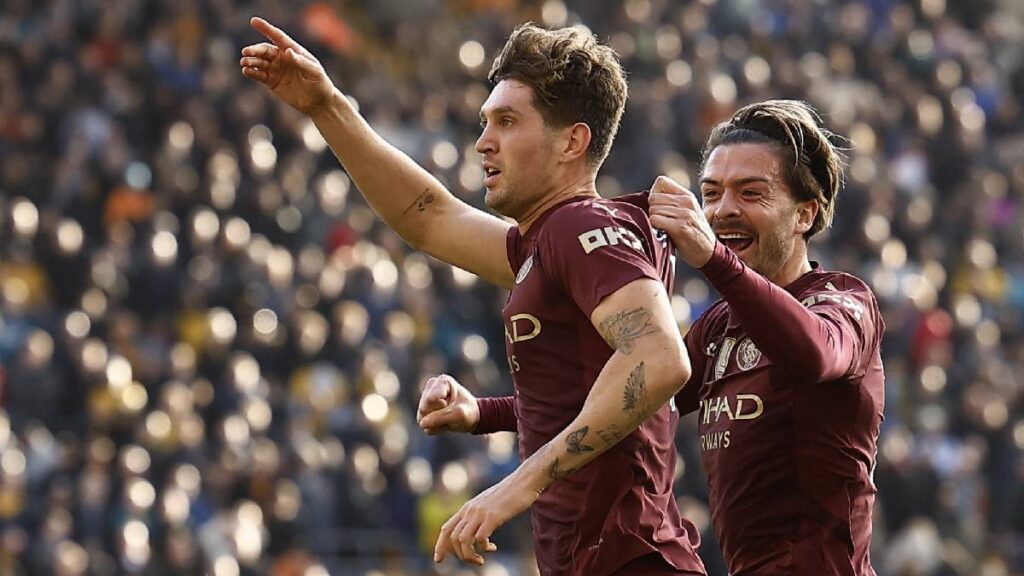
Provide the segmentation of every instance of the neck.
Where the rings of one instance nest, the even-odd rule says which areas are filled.
[[[598,196],[596,189],[594,173],[587,173],[568,181],[542,196],[539,202],[526,211],[524,215],[517,219],[520,234],[525,235],[528,230],[537,219],[552,207],[568,199],[579,196]]]
[[[794,251],[786,262],[773,276],[768,278],[772,282],[782,287],[787,286],[808,272],[812,270],[808,255],[806,242],[800,241],[794,249]]]

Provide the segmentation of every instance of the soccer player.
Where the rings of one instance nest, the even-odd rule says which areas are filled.
[[[475,148],[482,155],[487,206],[516,221],[516,226],[460,202],[427,172],[376,134],[335,86],[312,54],[268,22],[254,17],[251,24],[270,41],[245,47],[240,62],[243,75],[266,85],[279,98],[310,117],[375,211],[412,246],[512,290],[503,312],[509,364],[515,382],[515,397],[496,401],[518,428],[522,462],[514,473],[465,504],[443,527],[434,553],[439,562],[450,552],[471,563],[484,564],[483,552],[495,550],[489,536],[507,520],[531,507],[537,558],[542,575],[704,574],[703,566],[694,551],[700,539],[693,525],[681,519],[671,491],[675,457],[673,438],[678,416],[669,403],[691,374],[685,346],[675,326],[668,298],[672,274],[669,239],[654,234],[645,211],[646,198],[606,201],[596,193],[595,174],[609,151],[628,92],[615,52],[574,28],[548,31],[529,25],[516,28],[488,74],[494,88],[481,109],[482,131]],[[448,377],[432,379],[420,405],[422,417],[465,404],[465,390]],[[488,423],[511,428],[510,421]]]
[[[869,557],[877,438],[883,415],[883,370],[879,349],[884,329],[875,298],[863,281],[847,273],[827,271],[808,259],[808,239],[830,225],[843,179],[843,159],[813,108],[800,101],[767,101],[742,108],[712,131],[705,149],[699,182],[703,208],[693,193],[664,176],[655,181],[650,198],[651,225],[668,233],[684,261],[699,270],[723,297],[696,321],[685,338],[695,378],[675,399],[682,414],[698,410],[701,456],[708,480],[713,527],[732,575],[803,574],[875,575]]]

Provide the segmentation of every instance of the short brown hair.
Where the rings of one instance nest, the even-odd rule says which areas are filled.
[[[581,122],[589,126],[593,137],[586,155],[592,165],[599,166],[607,156],[620,122],[628,92],[625,76],[615,51],[577,28],[546,30],[528,22],[517,27],[512,33],[488,74],[489,81],[493,86],[505,79],[515,79],[533,88],[535,105],[548,125],[562,127]]]
[[[844,182],[845,158],[837,136],[825,128],[818,113],[807,102],[796,100],[769,100],[744,106],[728,120],[716,126],[709,137],[702,158],[702,171],[712,151],[719,145],[750,143],[776,144],[792,163],[792,169],[788,171],[789,185],[798,201],[816,200],[820,208],[811,227],[803,237],[808,238],[830,226],[835,212],[835,200]]]

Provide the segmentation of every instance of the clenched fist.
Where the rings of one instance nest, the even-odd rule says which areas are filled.
[[[427,380],[420,398],[417,415],[418,424],[429,436],[447,432],[472,432],[479,421],[480,415],[476,397],[449,375],[440,375]]]
[[[680,257],[692,267],[701,268],[710,260],[717,242],[716,236],[695,194],[667,176],[659,176],[651,188],[649,199],[649,214],[652,227],[665,231],[672,240]]]

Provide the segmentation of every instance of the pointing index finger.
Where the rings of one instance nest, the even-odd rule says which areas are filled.
[[[252,17],[250,23],[252,27],[281,49],[292,47],[297,45],[294,40],[289,37],[284,31],[271,24],[267,21],[259,17]]]

